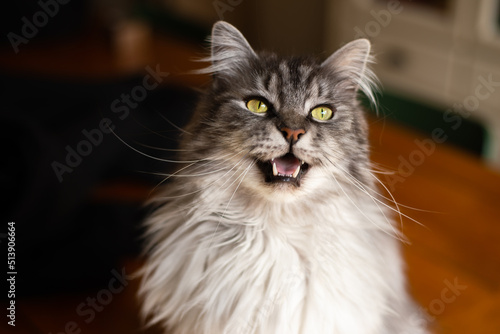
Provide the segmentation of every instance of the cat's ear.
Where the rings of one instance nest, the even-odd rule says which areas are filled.
[[[214,24],[210,40],[211,46],[211,56],[205,60],[211,61],[211,66],[201,71],[208,73],[216,74],[220,73],[225,74],[230,74],[240,68],[243,63],[248,62],[248,60],[257,58],[256,54],[240,31],[230,24],[223,21],[219,21]]]
[[[335,52],[322,63],[322,67],[340,76],[346,85],[343,89],[350,89],[355,91],[360,90],[368,97],[371,102],[375,104],[375,97],[374,90],[376,90],[377,79],[374,74],[370,69],[368,65],[374,61],[370,53],[371,47],[370,42],[366,39],[358,39],[347,44]]]

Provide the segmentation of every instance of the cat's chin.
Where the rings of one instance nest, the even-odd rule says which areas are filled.
[[[264,178],[265,183],[282,190],[286,190],[291,187],[300,187],[302,178],[306,175],[310,168],[309,164],[301,160],[291,153],[288,153],[283,156],[274,158],[268,161],[259,161],[257,165],[262,173]]]

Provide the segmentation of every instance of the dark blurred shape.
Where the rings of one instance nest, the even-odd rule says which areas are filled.
[[[29,22],[33,23],[33,18],[39,11],[47,15],[47,23],[37,29],[36,40],[44,40],[51,38],[71,35],[80,31],[85,28],[89,7],[89,1],[83,0],[60,1],[68,3],[61,4],[55,0],[41,0],[37,1],[29,0],[20,0],[18,1],[9,1],[2,4],[2,9],[0,12],[0,30],[2,35],[1,44],[10,45],[9,39],[5,36],[11,32],[16,34],[22,36],[22,28],[25,23],[21,20],[24,16]],[[47,14],[46,10],[39,4],[41,3],[51,10],[51,14]]]
[[[2,154],[0,169],[1,202],[0,219],[4,227],[0,228],[0,247],[4,250],[5,222],[14,221],[16,225],[17,296],[51,294],[55,292],[77,291],[104,285],[109,281],[110,271],[125,257],[138,255],[140,250],[141,223],[147,210],[143,205],[150,192],[164,178],[153,173],[168,173],[173,167],[161,159],[173,159],[182,126],[186,123],[197,100],[197,94],[180,86],[178,76],[169,74],[191,55],[191,45],[199,44],[209,34],[209,29],[169,11],[161,2],[129,0],[88,1],[82,0],[23,0],[4,4],[0,13],[0,27],[4,37],[0,49],[0,126],[0,147]],[[18,36],[19,45],[11,42],[14,35]]]
[[[196,43],[203,43],[209,34],[210,32],[210,27],[195,21],[188,19],[168,10],[162,6],[147,4],[138,4],[134,10],[134,16],[141,19],[145,20],[155,28],[158,32],[165,32],[189,39]]]
[[[143,77],[132,77],[114,81],[81,83],[3,74],[0,78],[1,123],[0,142],[3,159],[0,168],[0,178],[2,193],[1,222],[16,221],[17,260],[19,273],[17,282],[19,295],[45,294],[87,288],[108,283],[110,270],[125,256],[137,255],[140,248],[140,223],[145,212],[143,208],[144,191],[137,196],[139,200],[127,200],[122,189],[151,189],[162,179],[149,173],[167,172],[171,166],[163,162],[146,157],[129,148],[127,144],[146,154],[160,158],[172,158],[173,153],[162,149],[174,149],[180,134],[176,126],[184,126],[198,97],[192,91],[170,86],[160,86],[148,93],[147,98],[122,119],[111,109],[111,103],[136,87],[143,85]],[[103,132],[101,137],[95,134],[93,149],[70,171],[57,175],[53,165],[55,161],[67,165],[68,147],[74,150],[84,141],[91,142],[87,135],[100,126],[102,120],[107,118],[113,123],[116,135]],[[121,184],[115,192],[98,192],[106,184]],[[95,196],[99,193],[107,196]]]
[[[414,5],[415,6],[419,6],[437,11],[443,14],[446,13],[450,6],[449,0],[397,0],[400,2],[405,6],[408,4]],[[388,3],[388,2],[395,1],[393,0],[378,0],[376,1]]]
[[[497,27],[497,33],[500,33],[500,4],[497,4],[496,22],[497,26],[496,29]]]

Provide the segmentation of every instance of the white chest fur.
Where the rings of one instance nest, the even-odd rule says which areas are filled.
[[[400,300],[406,300],[398,246],[383,215],[368,202],[353,205],[350,201],[337,200],[331,207],[320,206],[312,210],[307,206],[293,205],[274,207],[267,205],[255,208],[255,203],[238,204],[238,199],[233,199],[233,206],[222,208],[220,213],[203,210],[190,212],[189,216],[175,214],[172,206],[163,211],[173,213],[154,216],[155,224],[170,226],[156,236],[163,240],[156,248],[145,269],[148,285],[141,288],[145,298],[144,310],[154,314],[177,334],[192,333],[256,334],[343,333],[385,333],[386,319],[396,312]],[[364,225],[359,221],[367,222],[366,215],[370,215],[370,221]],[[365,205],[363,212],[358,209],[359,204]]]

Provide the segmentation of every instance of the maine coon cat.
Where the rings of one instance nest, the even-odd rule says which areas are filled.
[[[324,61],[303,57],[278,57],[274,53],[256,53],[237,29],[224,21],[214,24],[211,39],[211,66],[204,71],[212,74],[213,80],[181,138],[180,160],[185,163],[170,177],[171,181],[154,200],[155,211],[147,221],[147,255],[140,292],[143,314],[150,322],[160,324],[171,334],[360,334],[425,333],[419,313],[406,291],[399,246],[399,234],[390,218],[390,211],[377,191],[369,157],[366,122],[357,99],[357,91],[362,91],[373,101],[373,75],[367,66],[370,62],[370,42],[362,38],[347,44]]]

